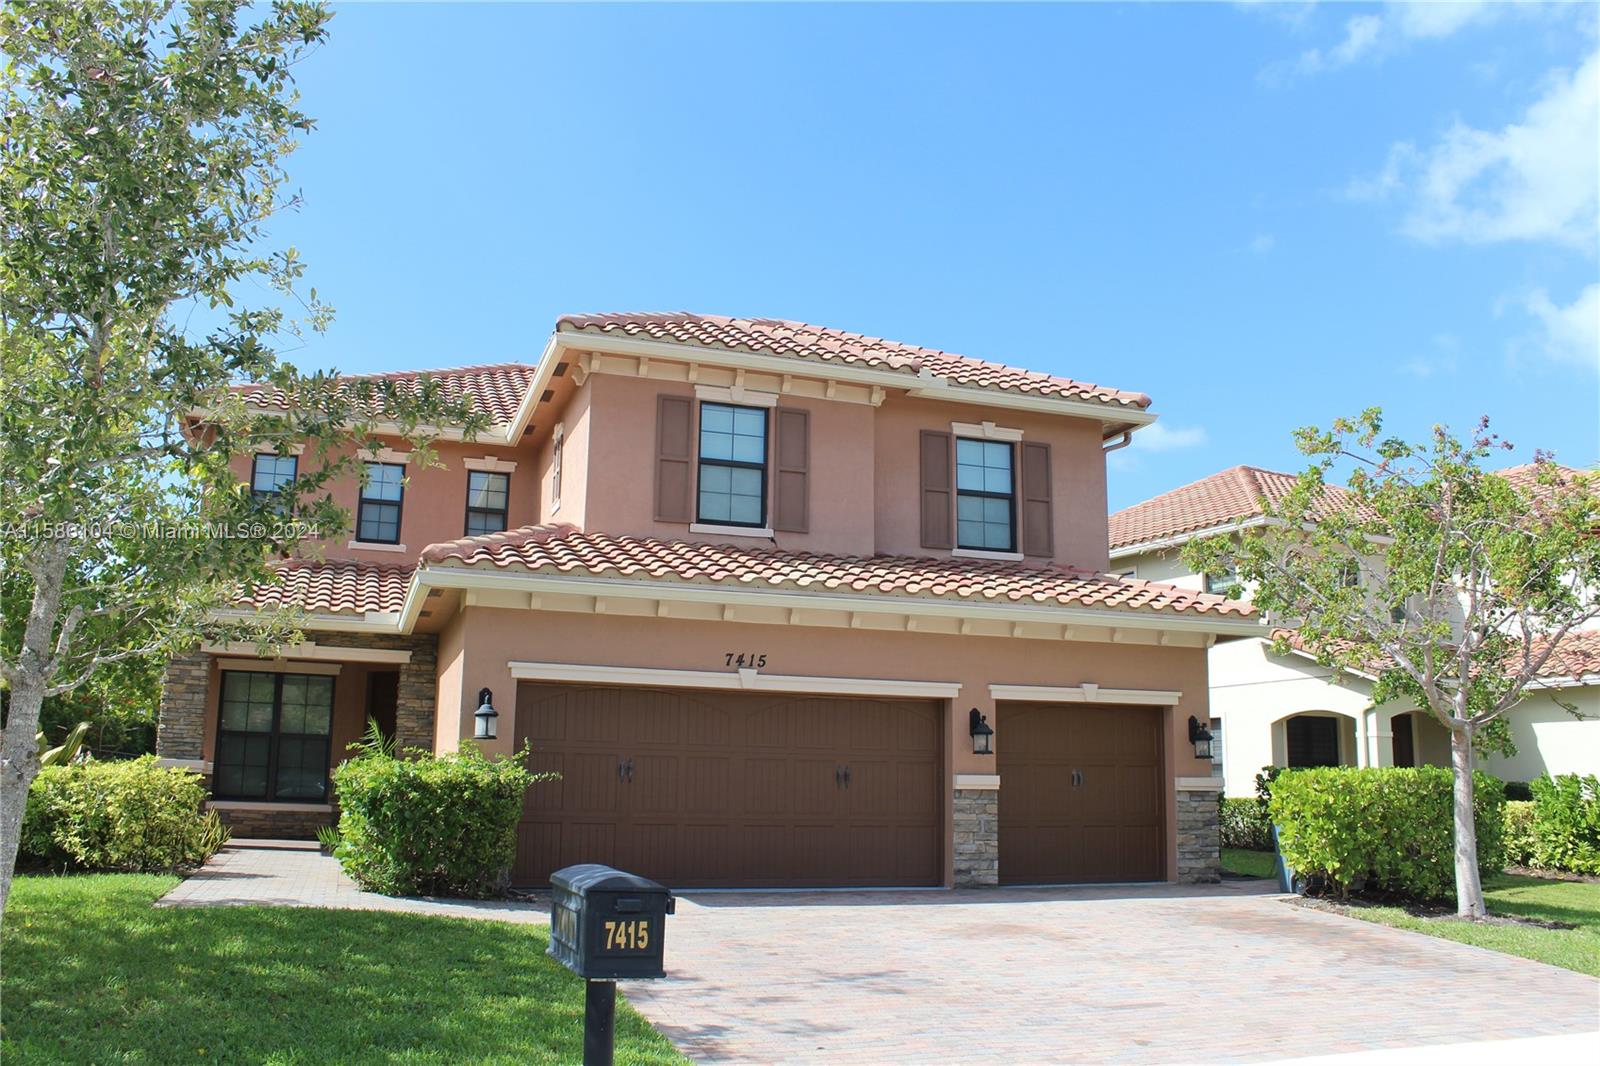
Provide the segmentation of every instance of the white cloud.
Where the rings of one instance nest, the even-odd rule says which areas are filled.
[[[1600,282],[1587,286],[1572,303],[1565,306],[1555,304],[1544,290],[1536,290],[1525,300],[1525,308],[1541,327],[1541,335],[1536,339],[1523,340],[1522,349],[1533,348],[1554,361],[1573,364],[1590,369],[1600,368]]]
[[[1343,22],[1341,39],[1330,47],[1305,49],[1296,60],[1273,63],[1261,72],[1260,79],[1270,84],[1282,83],[1291,75],[1310,75],[1339,69],[1364,60],[1378,60],[1414,41],[1442,39],[1469,26],[1494,22],[1509,10],[1535,11],[1542,5],[1530,3],[1491,3],[1484,0],[1457,0],[1453,2],[1401,2],[1385,4],[1381,13],[1352,16]]]
[[[1133,437],[1133,445],[1146,451],[1157,452],[1176,451],[1205,445],[1209,438],[1203,426],[1181,427],[1168,427],[1165,423],[1157,422],[1136,432]]]
[[[1250,243],[1249,247],[1252,252],[1258,255],[1265,255],[1275,249],[1277,243],[1275,236],[1269,233],[1256,234]]]
[[[1498,130],[1476,129],[1458,121],[1436,144],[1424,151],[1407,142],[1394,145],[1381,175],[1352,183],[1349,193],[1356,198],[1378,198],[1402,190],[1411,198],[1402,229],[1419,240],[1483,243],[1513,240],[1546,240],[1593,250],[1597,229],[1597,188],[1600,178],[1600,53],[1595,53],[1574,73],[1557,72],[1542,97],[1532,104],[1521,119]]]

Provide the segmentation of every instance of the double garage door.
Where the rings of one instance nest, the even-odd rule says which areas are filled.
[[[577,862],[603,862],[677,887],[937,885],[942,882],[945,830],[941,706],[935,702],[524,683],[518,689],[516,742],[533,745],[532,769],[558,771],[562,778],[530,789],[519,831],[515,883],[546,884],[552,871]],[[1150,708],[1004,703],[997,707],[1000,879],[1013,884],[1160,880],[1164,870],[1161,713]]]
[[[515,883],[546,884],[552,871],[575,862],[603,862],[677,887],[933,885],[941,883],[943,806],[940,705],[929,701],[861,699],[522,683],[517,694],[517,743],[532,742],[532,769],[560,771],[562,780],[532,787],[519,830]]]

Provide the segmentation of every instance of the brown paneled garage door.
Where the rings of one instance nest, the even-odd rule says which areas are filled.
[[[1162,712],[1151,707],[1091,707],[1078,704],[1002,703],[996,709],[997,762],[1001,780],[999,803],[999,875],[1002,883],[1074,883],[1160,880],[1164,875],[1165,842],[1162,779]]]
[[[517,694],[516,742],[531,741],[533,768],[561,771],[562,781],[532,787],[519,828],[515,883],[545,885],[552,870],[577,862],[602,862],[676,886],[803,886],[934,885],[941,882],[940,708],[931,702],[521,683]]]

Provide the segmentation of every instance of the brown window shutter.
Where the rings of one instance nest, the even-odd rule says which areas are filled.
[[[1049,444],[1025,441],[1021,446],[1020,510],[1022,554],[1030,556],[1053,557],[1052,486]]]
[[[692,458],[692,402],[688,397],[661,395],[658,400],[655,471],[655,519],[662,522],[687,523],[691,521],[690,496]]]
[[[921,545],[927,548],[948,549],[953,547],[952,525],[953,521],[951,434],[942,432],[923,430],[920,435],[921,521]]]
[[[809,413],[804,410],[778,407],[775,411],[775,440],[774,459],[775,481],[773,501],[773,529],[779,531],[808,532]]]

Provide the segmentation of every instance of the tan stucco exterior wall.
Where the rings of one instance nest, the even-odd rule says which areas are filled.
[[[459,654],[463,670],[440,677],[452,690],[440,692],[440,722],[452,716],[446,706],[469,707],[481,686],[493,689],[499,714],[499,738],[485,748],[503,754],[514,747],[516,682],[507,665],[512,660],[662,669],[724,671],[727,651],[752,651],[768,654],[767,674],[951,682],[961,684],[960,695],[946,711],[947,773],[995,774],[996,758],[973,755],[966,716],[973,706],[996,721],[989,684],[1076,686],[1086,682],[1106,687],[1182,691],[1181,703],[1166,710],[1166,814],[1169,878],[1176,869],[1174,778],[1208,776],[1211,764],[1194,759],[1187,735],[1188,717],[1208,718],[1205,649],[1104,643],[1060,643],[1037,640],[695,621],[474,607],[464,610],[458,631],[441,639],[440,662]],[[470,711],[457,717],[459,736],[471,735]],[[946,832],[946,880],[952,871],[951,845]],[[1006,742],[1002,732],[994,738],[997,753]],[[952,795],[947,783],[946,812],[948,824]]]

